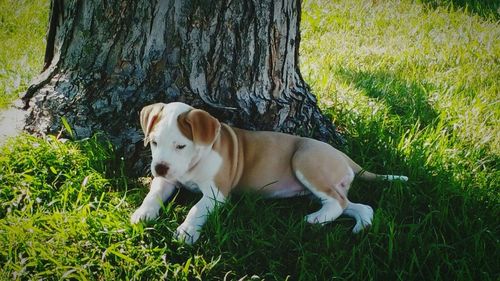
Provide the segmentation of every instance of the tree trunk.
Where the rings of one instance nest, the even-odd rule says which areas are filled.
[[[73,1],[53,0],[51,10],[44,69],[23,98],[30,112],[24,129],[37,134],[53,133],[61,129],[61,117],[66,118],[77,138],[89,137],[97,132],[104,132],[127,157],[137,158],[142,137],[137,114],[143,106],[156,102],[182,101],[210,112],[224,122],[241,128],[280,131],[309,136],[338,144],[341,139],[328,119],[321,114],[315,98],[301,76],[298,66],[299,43],[300,1],[246,0],[222,1],[197,0],[119,1],[77,0]]]

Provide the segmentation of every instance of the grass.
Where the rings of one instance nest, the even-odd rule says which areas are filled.
[[[349,142],[343,149],[366,168],[375,171],[409,175],[409,184],[356,182],[349,195],[353,200],[368,203],[375,208],[374,226],[360,235],[351,235],[352,220],[344,218],[324,227],[307,225],[302,220],[303,216],[318,208],[317,204],[304,198],[288,200],[265,200],[251,194],[236,196],[210,218],[199,241],[191,247],[171,239],[174,232],[198,197],[186,192],[179,193],[167,204],[156,222],[133,226],[128,223],[129,216],[140,203],[147,191],[145,180],[126,177],[122,162],[110,145],[95,138],[87,140],[62,142],[53,138],[43,139],[23,135],[2,147],[0,153],[0,256],[0,279],[154,280],[163,278],[169,280],[321,280],[344,279],[409,280],[498,280],[500,276],[500,238],[499,153],[499,121],[500,33],[495,6],[473,2],[475,9],[456,1],[411,2],[407,1],[344,1],[304,2],[302,21],[301,70],[325,110],[344,133]]]
[[[45,32],[48,25],[49,7],[51,1],[45,0],[0,0],[0,109],[8,106],[12,101],[20,95],[23,95],[29,85],[30,80],[38,73],[42,70],[43,62],[43,55],[45,44]]]
[[[500,2],[493,0],[478,0],[474,1],[468,0],[420,0],[420,2],[425,4],[433,8],[440,7],[444,7],[447,9],[458,9],[467,11],[467,12],[491,19],[496,20],[500,19]]]

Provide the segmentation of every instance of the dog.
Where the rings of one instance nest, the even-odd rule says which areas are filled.
[[[176,230],[175,238],[190,244],[196,242],[209,213],[214,209],[217,204],[224,203],[233,190],[252,190],[271,198],[284,198],[309,194],[321,199],[321,209],[306,216],[305,220],[312,224],[322,224],[331,222],[343,214],[351,217],[357,220],[352,232],[357,233],[372,223],[373,211],[370,206],[348,201],[347,194],[355,175],[366,180],[408,181],[407,176],[387,175],[378,175],[364,170],[346,155],[328,144],[317,140],[277,132],[259,131],[248,131],[232,127],[220,122],[207,112],[179,102],[167,103],[157,103],[144,107],[140,114],[140,122],[144,135],[144,146],[150,144],[152,153],[151,170],[153,177],[150,190],[141,205],[131,216],[131,223],[155,219],[158,215],[162,203],[172,195],[178,183],[191,190],[201,192],[203,196],[189,211],[185,220]]]

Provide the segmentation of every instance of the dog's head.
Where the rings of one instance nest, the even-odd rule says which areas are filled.
[[[140,116],[141,126],[144,133],[144,145],[151,144],[152,157],[151,170],[154,177],[160,176],[165,178],[170,181],[176,181],[197,164],[200,159],[210,151],[219,134],[221,125],[218,120],[205,111],[193,108],[185,103],[174,102],[169,104],[159,103],[147,106],[142,109]]]

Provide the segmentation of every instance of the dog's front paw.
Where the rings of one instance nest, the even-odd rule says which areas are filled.
[[[155,219],[158,215],[159,210],[158,208],[146,207],[140,206],[131,216],[130,221],[133,225],[141,221],[151,220]]]
[[[186,243],[191,245],[197,241],[200,235],[199,227],[188,223],[184,222],[177,229],[175,234],[175,238],[180,241],[182,241]]]

